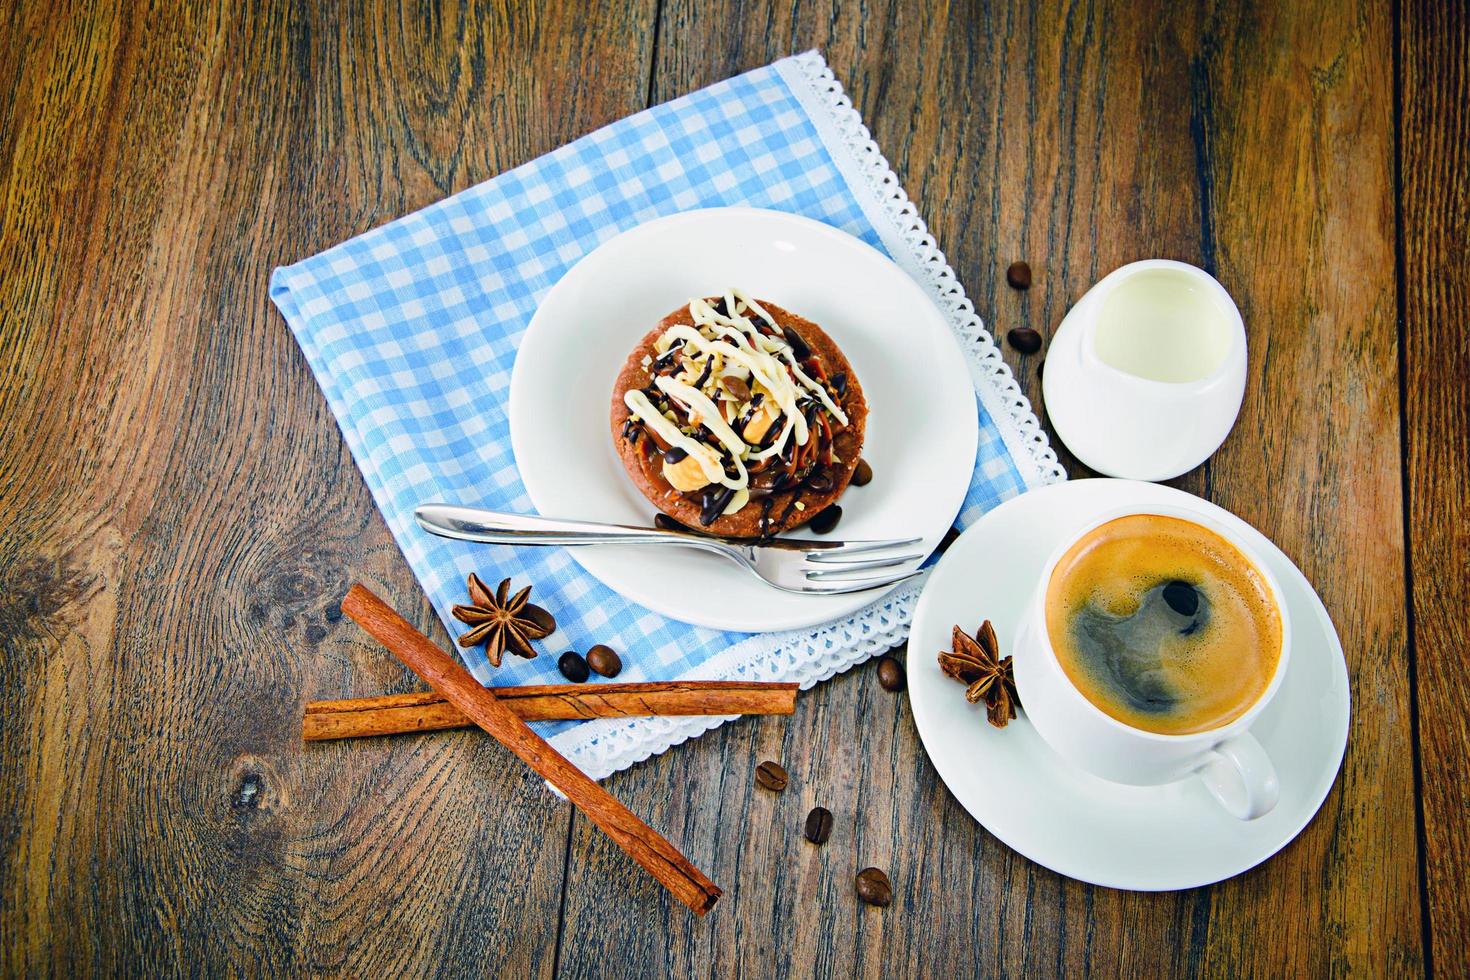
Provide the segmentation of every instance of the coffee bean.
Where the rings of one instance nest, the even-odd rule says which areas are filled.
[[[617,676],[622,668],[622,663],[618,654],[605,644],[597,644],[590,648],[586,656],[588,666],[602,676],[610,678]]]
[[[833,817],[830,811],[823,807],[818,806],[812,809],[806,818],[804,834],[807,840],[818,845],[824,844],[829,838],[833,827]]]
[[[763,788],[776,792],[783,791],[788,785],[789,777],[785,770],[774,761],[765,761],[758,765],[755,775],[756,782]]]
[[[890,905],[892,898],[892,887],[887,875],[880,869],[870,867],[859,872],[856,881],[856,888],[859,898],[867,904],[882,907]]]
[[[842,515],[842,510],[839,505],[833,504],[818,512],[809,524],[810,529],[817,534],[825,534],[831,532],[836,526]]]
[[[860,459],[853,473],[850,481],[852,485],[860,487],[869,484],[873,477],[873,472],[869,463],[864,459]]]
[[[1006,278],[1009,285],[1018,290],[1024,290],[1030,287],[1032,279],[1030,265],[1023,261],[1016,261],[1009,266],[1006,272]]]
[[[1010,330],[1007,334],[1007,340],[1014,349],[1024,354],[1033,354],[1039,351],[1042,345],[1042,337],[1037,331],[1028,327],[1018,327]]]
[[[562,674],[570,681],[574,683],[582,683],[588,680],[590,674],[587,661],[576,651],[570,650],[563,653],[558,660],[558,667]]]
[[[902,691],[906,685],[906,678],[903,666],[891,656],[884,656],[879,659],[877,671],[880,685],[886,690],[892,692]]]

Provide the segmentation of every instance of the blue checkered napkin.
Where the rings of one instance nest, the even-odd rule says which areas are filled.
[[[506,410],[512,366],[522,334],[544,295],[574,263],[610,237],[652,219],[701,206],[746,205],[791,211],[841,228],[885,252],[929,288],[971,351],[981,435],[975,476],[960,519],[965,524],[997,503],[1048,477],[1045,443],[958,286],[819,55],[812,52],[736,77],[605,127],[545,156],[274,273],[270,292],[301,345],[378,507],[452,636],[464,628],[448,616],[470,571],[537,584],[533,599],[554,610],[560,627],[532,662],[513,657],[493,672],[478,648],[463,655],[480,681],[507,684],[559,682],[555,653],[603,641],[626,653],[623,680],[730,677],[814,682],[903,637],[916,587],[897,592],[848,620],[812,631],[753,636],[685,626],[632,604],[591,578],[560,549],[492,547],[450,541],[421,532],[411,514],[421,501],[448,500],[512,511],[532,512],[512,455]],[[544,726],[562,750],[595,776],[614,770],[711,726],[710,720],[655,719]]]

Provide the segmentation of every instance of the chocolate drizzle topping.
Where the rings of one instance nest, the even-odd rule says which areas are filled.
[[[713,490],[707,491],[704,495],[701,508],[700,519],[701,525],[707,526],[720,516],[733,498],[735,493],[733,488],[719,486]]]
[[[705,362],[704,369],[696,382],[691,386],[697,389],[702,389],[708,381],[712,372],[714,361],[714,357],[706,357]]]
[[[805,361],[811,357],[811,349],[797,331],[788,327],[781,330],[782,335],[791,348],[798,361]]]
[[[759,507],[759,537],[768,538],[813,515],[797,509],[804,495],[823,497],[831,493],[842,469],[833,444],[848,422],[840,409],[827,409],[826,404],[844,405],[849,385],[847,370],[827,376],[824,361],[795,329],[781,326],[747,306],[742,298],[735,306],[734,315],[746,317],[763,335],[784,340],[789,349],[778,356],[796,389],[791,404],[805,429],[791,430],[783,400],[791,394],[772,395],[736,365],[679,337],[644,367],[653,380],[689,378],[691,358],[705,360],[697,379],[688,386],[711,400],[737,438],[745,441],[750,450],[732,460],[728,446],[682,397],[651,383],[640,390],[648,402],[641,409],[645,418],[651,410],[664,417],[657,426],[630,418],[622,427],[622,436],[638,447],[644,474],[672,497],[680,494],[665,478],[662,467],[683,462],[694,450],[691,441],[712,448],[721,459],[727,482],[742,482],[742,461],[745,491],[715,481],[681,496],[698,507],[699,525],[706,528],[720,518],[739,493]],[[775,406],[775,417],[758,440],[744,438],[754,418]],[[728,302],[722,296],[709,305],[721,317],[731,316]],[[749,459],[784,439],[781,452],[759,459]],[[676,428],[682,445],[670,445]],[[692,312],[698,330],[700,312]],[[800,443],[790,432],[803,432]],[[792,372],[805,375],[800,382]]]
[[[758,410],[764,398],[764,393],[758,391],[751,399],[746,411],[739,418],[735,426],[737,431],[743,433]],[[773,424],[766,434],[769,438],[777,427]],[[767,439],[762,439],[762,445],[766,444]]]
[[[682,340],[677,340],[663,354],[653,361],[651,366],[654,371],[658,372],[673,365],[675,362],[684,345]]]
[[[776,499],[774,496],[767,496],[762,500],[761,507],[761,513],[759,525],[759,538],[764,539],[771,537],[770,526],[770,514]]]

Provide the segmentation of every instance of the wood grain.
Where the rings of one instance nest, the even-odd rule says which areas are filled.
[[[1389,973],[1466,973],[1466,765],[1467,344],[1466,25],[1463,7],[1411,1],[1384,3],[1194,4],[619,0],[599,5],[359,0],[338,5],[117,0],[96,4],[14,4],[0,20],[0,690],[0,966],[6,974],[146,973],[857,974],[1275,975]],[[359,577],[404,607],[417,627],[444,640],[358,476],[306,365],[265,294],[269,271],[504,170],[640,108],[813,45],[822,47],[995,333],[1026,324],[1048,336],[1070,304],[1116,264],[1157,254],[1210,268],[1239,300],[1250,333],[1252,373],[1240,422],[1218,456],[1177,483],[1237,511],[1277,541],[1320,589],[1346,646],[1356,707],[1340,783],[1304,834],[1264,866],[1217,887],[1170,895],[1129,895],[1063,880],[1008,851],[957,807],[923,756],[907,706],[862,668],[805,694],[793,719],[743,719],[609,780],[610,789],[689,849],[730,889],[714,915],[695,921],[540,785],[493,764],[502,750],[472,733],[301,747],[297,725],[306,690],[369,694],[412,687],[410,675],[341,621],[334,598]],[[896,901],[883,911],[855,903],[851,879],[866,864],[889,871]],[[779,796],[753,787],[754,766],[769,757],[789,769],[793,785]],[[825,848],[801,841],[801,820],[819,803],[837,822]],[[1043,357],[1004,354],[1035,402]],[[1008,289],[1002,272],[1021,257],[1036,273],[1029,292]],[[1415,822],[1415,750],[1421,752],[1424,877]],[[1395,235],[1395,131],[1402,221]]]
[[[1470,716],[1465,678],[1470,675],[1470,460],[1470,203],[1470,13],[1464,5],[1428,1],[1399,4],[1401,230],[1404,412],[1412,602],[1428,918],[1434,971],[1445,977],[1470,975],[1470,893],[1465,886],[1465,868],[1470,865],[1470,793],[1464,775],[1470,768]]]
[[[576,827],[561,962],[571,973],[588,972],[615,948],[665,958],[674,972],[814,975],[933,974],[1264,975],[1415,971],[1422,968],[1406,661],[1394,308],[1391,36],[1386,9],[1372,4],[1251,7],[1144,4],[725,4],[666,2],[653,84],[655,101],[806,47],[821,46],[996,334],[1026,324],[1048,336],[1071,302],[1110,269],[1155,255],[1192,261],[1214,271],[1238,299],[1250,330],[1252,377],[1237,430],[1210,464],[1176,482],[1241,514],[1277,541],[1317,585],[1342,632],[1358,706],[1340,784],[1304,834],[1264,866],[1217,887],[1167,895],[1126,894],[1067,881],[1016,856],[975,826],[934,778],[902,700],[884,695],[870,671],[830,682],[806,697],[788,725],[765,719],[614,777],[613,791],[697,848],[702,823],[718,847],[709,868],[730,890],[707,932],[658,914],[591,926],[591,912],[634,883],[595,877],[606,847]],[[869,863],[886,868],[895,885],[895,905],[883,911],[859,907],[852,894],[854,872]],[[748,788],[749,774],[764,757],[782,762],[796,787],[777,799]],[[800,841],[800,820],[815,803],[832,809],[839,828],[821,851]],[[1036,282],[1026,293],[1005,286],[1004,269],[1016,258],[1029,260]],[[1040,357],[1005,356],[1035,400]],[[698,812],[712,784],[722,792],[718,815]],[[720,834],[734,814],[747,824],[743,835]],[[690,798],[666,797],[670,783],[691,785]]]
[[[701,917],[713,908],[722,891],[671,844],[561,754],[486,687],[477,682],[460,660],[442,649],[364,586],[355,583],[342,601],[342,611],[491,736],[573,804],[580,812],[672,895]]]
[[[419,628],[440,631],[364,488],[295,342],[266,297],[269,271],[524,161],[645,104],[654,5],[636,0],[562,11],[520,3],[9,4],[0,21],[0,612],[0,968],[7,974],[550,974],[569,811],[538,782],[493,764],[501,749],[468,733],[410,742],[301,747],[298,724],[305,691],[371,693],[417,686],[411,675],[349,624],[344,630],[334,602],[356,577],[410,603]]]
[[[1424,969],[1420,910],[1413,894],[1417,881],[1413,752],[1403,574],[1404,558],[1398,436],[1392,159],[1392,26],[1383,7],[1366,3],[1321,13],[1293,7],[1221,18],[1199,64],[1210,95],[1200,101],[1206,135],[1198,144],[1209,191],[1202,254],[1237,296],[1250,326],[1252,361],[1245,405],[1232,437],[1192,486],[1241,515],[1278,543],[1315,585],[1337,627],[1347,655],[1354,708],[1346,757],[1336,787],[1307,831],[1257,873],[1216,888],[1211,900],[1229,911],[1209,929],[1205,956],[1231,972],[1416,972]],[[1284,952],[1264,940],[1288,914],[1293,922],[1292,942]]]

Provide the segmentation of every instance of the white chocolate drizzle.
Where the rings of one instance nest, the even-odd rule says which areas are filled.
[[[748,447],[723,419],[717,407],[701,392],[668,376],[660,376],[655,379],[656,386],[666,394],[684,403],[688,408],[691,423],[700,425],[714,434],[732,455],[737,474],[733,479],[725,475],[721,466],[719,478],[710,482],[718,482],[732,489],[740,490],[748,486],[748,474],[742,459]],[[706,467],[706,476],[711,474]]]
[[[843,427],[850,420],[823,386],[803,372],[795,351],[783,336],[765,335],[750,317],[751,313],[778,329],[776,319],[742,291],[730,289],[724,292],[725,315],[701,298],[692,299],[687,307],[694,324],[675,324],[662,333],[653,346],[660,357],[677,345],[685,352],[685,367],[675,376],[657,375],[654,386],[685,409],[690,423],[709,431],[727,452],[724,457],[711,446],[684,433],[676,422],[658,410],[643,390],[629,389],[623,398],[634,419],[648,425],[662,441],[696,459],[709,482],[736,491],[722,513],[730,516],[750,503],[749,474],[745,463],[765,460],[784,452],[789,439],[806,446],[812,435],[798,401],[812,398]],[[783,421],[778,435],[764,450],[745,442],[716,402],[739,402],[720,382],[727,377],[749,382],[753,391],[776,403]],[[734,476],[726,472],[726,458],[733,464]],[[645,357],[643,367],[648,368],[651,360]],[[703,378],[701,389],[692,385]]]
[[[710,482],[723,481],[724,473],[718,453],[706,445],[684,434],[675,423],[669,420],[656,409],[642,390],[632,389],[625,393],[624,400],[631,413],[632,419],[639,421],[653,429],[664,442],[680,448],[699,461],[702,469]]]

